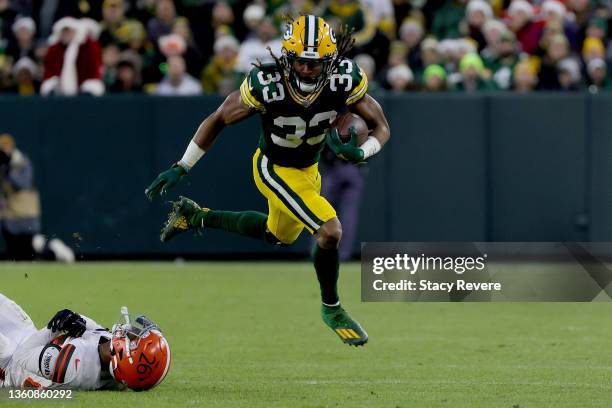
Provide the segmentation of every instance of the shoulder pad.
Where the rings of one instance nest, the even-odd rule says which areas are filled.
[[[264,106],[266,99],[263,94],[264,88],[275,88],[276,84],[282,79],[282,75],[277,66],[273,63],[254,67],[246,76],[240,87],[241,96],[243,103],[252,109],[260,110],[264,110]]]
[[[350,105],[357,102],[365,96],[368,88],[368,81],[366,76],[359,66],[352,60],[344,58],[339,63],[335,71],[330,80],[332,84],[332,91],[337,89],[344,92],[346,105]]]

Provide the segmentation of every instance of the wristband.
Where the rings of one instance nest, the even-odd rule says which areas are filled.
[[[200,160],[205,153],[205,151],[200,147],[192,140],[191,140],[182,158],[177,164],[187,171],[188,171]]]
[[[371,157],[377,153],[381,150],[381,145],[377,138],[373,136],[369,136],[365,142],[360,146],[364,153],[364,160],[369,158],[370,157]]]

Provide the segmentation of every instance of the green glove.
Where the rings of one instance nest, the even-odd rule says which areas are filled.
[[[153,200],[158,194],[164,196],[167,192],[167,190],[171,188],[179,182],[187,173],[185,169],[177,164],[175,164],[169,169],[159,174],[157,177],[145,191],[145,194],[149,200]]]
[[[331,128],[327,131],[326,142],[330,149],[338,156],[354,164],[364,163],[364,152],[358,145],[358,136],[356,132],[353,128],[349,128],[349,132],[351,136],[350,140],[346,143],[343,143],[339,136],[337,129]]]

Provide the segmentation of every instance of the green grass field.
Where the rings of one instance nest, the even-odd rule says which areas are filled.
[[[173,363],[166,381],[151,392],[82,392],[67,407],[121,406],[276,407],[467,407],[471,408],[612,407],[612,305],[608,303],[360,303],[359,265],[343,266],[340,291],[346,308],[359,319],[371,336],[368,345],[358,349],[345,346],[319,319],[318,285],[310,263],[216,263],[87,263],[68,266],[52,264],[18,265],[0,262],[0,291],[20,304],[41,326],[58,310],[67,306],[109,326],[119,318],[119,306],[128,305],[132,313],[142,311],[163,327],[173,351]]]

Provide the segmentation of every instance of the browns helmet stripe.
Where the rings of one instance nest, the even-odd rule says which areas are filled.
[[[73,354],[76,347],[72,344],[68,344],[63,348],[58,356],[57,361],[52,374],[51,380],[56,383],[64,383],[65,377],[69,362]]]

